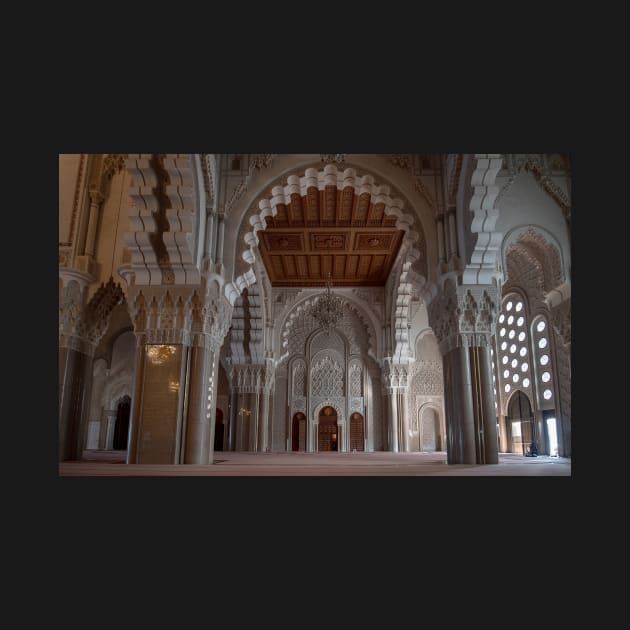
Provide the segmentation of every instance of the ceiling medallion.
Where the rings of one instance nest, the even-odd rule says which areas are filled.
[[[331,275],[329,274],[325,292],[319,296],[312,310],[313,317],[318,321],[321,326],[329,335],[334,327],[339,323],[343,316],[343,304],[342,299],[332,293],[331,288],[332,286]]]

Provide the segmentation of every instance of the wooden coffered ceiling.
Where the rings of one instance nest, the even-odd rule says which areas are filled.
[[[395,227],[397,217],[384,214],[385,203],[372,203],[370,193],[356,194],[352,186],[339,191],[336,186],[326,186],[323,191],[311,186],[302,197],[299,193],[290,194],[290,202],[276,204],[277,216],[266,218],[267,229],[258,232],[259,248],[272,285],[280,287],[309,286],[324,286],[330,272],[334,286],[384,286],[402,241],[403,231]]]

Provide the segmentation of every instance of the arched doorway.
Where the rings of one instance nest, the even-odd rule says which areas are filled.
[[[125,396],[118,402],[112,449],[115,450],[126,450],[127,446],[129,426],[130,408],[130,404],[131,400],[129,396]]]
[[[360,413],[356,412],[350,416],[350,451],[364,452],[364,439],[365,435],[364,428],[364,418]]]
[[[303,413],[299,412],[294,415],[292,423],[292,451],[306,451],[306,417]]]
[[[336,410],[330,406],[325,406],[319,411],[318,426],[318,452],[334,451],[338,451],[338,437],[337,414]]]
[[[214,451],[223,451],[224,435],[224,422],[222,409],[216,408],[215,424],[214,445]]]
[[[426,452],[432,452],[440,450],[440,438],[439,415],[437,411],[433,407],[425,406],[421,412],[420,433],[420,450]]]
[[[518,389],[510,399],[508,406],[508,412],[506,425],[508,441],[508,452],[526,454],[533,440],[535,440],[532,409],[528,397]]]

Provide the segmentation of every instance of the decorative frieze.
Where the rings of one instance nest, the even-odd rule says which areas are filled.
[[[103,169],[102,171],[104,179],[109,180],[116,174],[124,170],[125,168],[125,161],[127,157],[127,154],[107,154],[103,162]]]
[[[84,290],[77,280],[71,280],[64,288],[59,310],[59,319],[60,347],[68,347],[89,355],[93,356],[95,350],[109,326],[110,314],[114,307],[124,301],[124,294],[121,287],[110,278],[107,284],[101,283],[100,287],[84,309],[82,305]]]
[[[233,365],[231,369],[231,381],[232,391],[238,393],[260,393],[264,391],[266,386],[271,382],[268,376],[268,371],[264,365]]]
[[[429,310],[431,326],[439,342],[440,351],[444,354],[459,346],[488,346],[495,330],[498,311],[498,288],[494,285],[462,285],[456,288],[453,282],[449,280],[445,284],[443,290],[433,301]]]
[[[166,343],[201,346],[215,352],[220,350],[230,325],[232,308],[225,297],[202,295],[201,290],[182,287],[144,287],[140,289],[132,286],[129,290],[130,313],[139,345],[146,344],[162,344]]]
[[[409,367],[406,365],[395,364],[390,356],[383,359],[383,367],[381,377],[385,388],[388,393],[401,389],[406,389],[408,385]]]

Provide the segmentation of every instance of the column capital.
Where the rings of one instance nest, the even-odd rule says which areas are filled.
[[[103,201],[105,197],[101,190],[97,188],[89,188],[89,197],[91,204],[99,205]]]
[[[62,285],[64,289],[68,286],[71,281],[77,282],[82,292],[84,291],[86,287],[94,281],[94,277],[89,273],[74,268],[60,267],[59,270],[59,276],[62,280]]]
[[[499,286],[493,285],[482,285],[460,284],[456,286],[454,281],[450,280],[444,283],[442,291],[432,303],[429,311],[431,325],[438,339],[442,354],[446,354],[456,347],[462,346],[466,347],[490,345],[491,339],[495,332],[500,300]]]

